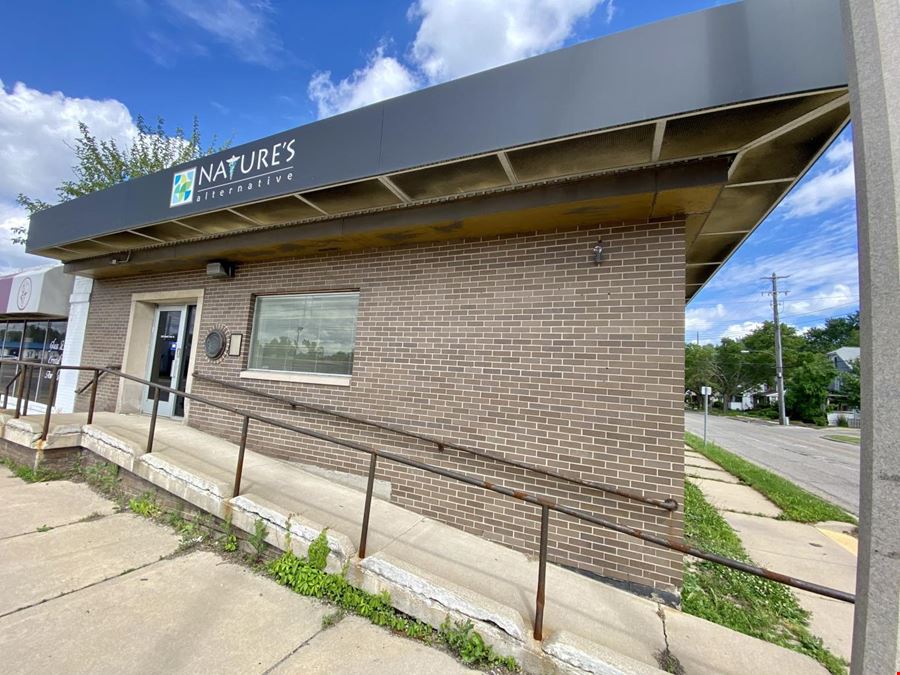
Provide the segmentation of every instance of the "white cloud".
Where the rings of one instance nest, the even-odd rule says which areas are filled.
[[[615,15],[618,11],[618,8],[615,4],[615,0],[607,0],[606,5],[606,10],[605,21],[608,25],[611,23]]]
[[[855,180],[852,141],[845,136],[839,139],[825,154],[823,160],[830,166],[805,180],[788,195],[778,209],[782,215],[788,218],[816,216],[852,200],[855,195]]]
[[[834,308],[840,308],[855,303],[858,298],[858,288],[839,283],[811,294],[808,298],[795,301],[788,299],[784,304],[784,314],[789,317],[796,314],[803,314],[807,315],[827,311]]]
[[[0,275],[16,272],[26,268],[51,263],[47,258],[27,254],[21,245],[13,244],[11,240],[11,232],[14,227],[26,225],[27,221],[27,216],[24,210],[14,205],[0,203]]]
[[[269,0],[220,0],[216,2],[202,2],[198,0],[166,0],[170,9],[193,21],[196,25],[232,49],[240,59],[247,62],[272,68],[282,66],[287,53],[280,38],[274,29],[272,23],[274,11]]]
[[[17,82],[9,91],[0,80],[0,166],[4,167],[0,175],[0,201],[12,202],[20,191],[32,197],[55,201],[55,187],[70,176],[74,157],[71,146],[78,133],[78,122],[85,121],[98,138],[112,138],[124,143],[135,137],[137,131],[127,107],[116,99],[100,100],[67,97],[60,92],[44,93]]]
[[[612,0],[417,0],[409,7],[408,18],[420,22],[413,43],[406,57],[390,56],[384,43],[370,55],[365,66],[356,70],[348,77],[335,82],[330,71],[321,71],[314,74],[308,86],[308,94],[317,106],[319,117],[329,116],[402,94],[425,85],[460,77],[531,56],[562,46],[572,36],[578,22],[588,17],[600,6],[606,4],[606,22],[610,23],[617,10]]]
[[[432,83],[459,77],[531,56],[559,47],[572,33],[577,22],[589,16],[604,0],[418,0],[409,10],[409,18],[422,20],[411,50],[413,61]]]
[[[686,309],[685,318],[685,329],[687,333],[692,333],[698,331],[705,331],[712,327],[717,321],[721,321],[727,314],[725,307],[721,302],[712,307],[690,308]]]
[[[74,157],[72,146],[79,133],[78,123],[83,120],[98,138],[113,138],[125,145],[138,133],[127,107],[119,101],[68,97],[60,92],[45,93],[18,82],[8,90],[0,80],[0,166],[5,167],[0,174],[0,273],[13,271],[43,263],[49,263],[47,259],[26,254],[23,247],[11,242],[11,229],[27,222],[27,213],[15,204],[17,193],[51,202],[56,202],[55,188],[64,180],[70,178]]]
[[[759,321],[746,321],[730,325],[726,330],[722,332],[720,338],[728,338],[736,340],[744,337],[764,325]]]
[[[362,68],[355,70],[350,76],[335,83],[331,80],[331,73],[327,71],[315,73],[308,86],[308,92],[311,99],[316,102],[320,119],[406,93],[418,87],[416,76],[395,58],[384,54],[385,46],[381,45],[370,56],[367,64]]]

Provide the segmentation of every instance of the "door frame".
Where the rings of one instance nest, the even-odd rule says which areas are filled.
[[[188,363],[188,376],[182,388],[190,392],[197,355],[200,350],[196,348],[202,319],[204,289],[195,288],[182,290],[136,293],[132,294],[131,298],[129,318],[121,364],[121,368],[124,373],[146,380],[152,327],[158,306],[184,305],[195,304],[194,335],[195,346],[191,351]],[[116,412],[130,414],[141,414],[145,385],[120,378],[116,403]],[[186,422],[190,414],[190,400],[186,398],[182,420]],[[118,363],[101,363],[102,366],[118,366]]]
[[[182,361],[184,357],[185,341],[188,326],[189,310],[190,304],[178,304],[176,305],[157,305],[152,325],[148,348],[147,361],[144,379],[150,380],[153,368],[158,336],[160,314],[165,311],[170,312],[175,311],[180,312],[180,316],[176,339],[176,354],[172,365],[173,377],[169,386],[174,389],[182,389],[181,374]],[[167,393],[167,400],[162,400],[162,394],[159,402],[157,414],[161,416],[177,419],[175,411],[177,397]],[[143,388],[142,412],[148,414],[152,412],[153,401],[150,386],[146,384]]]

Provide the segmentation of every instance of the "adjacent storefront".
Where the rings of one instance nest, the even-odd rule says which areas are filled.
[[[76,337],[73,347],[66,347],[70,333],[70,308],[73,300],[86,304],[89,298],[90,279],[79,279],[79,287],[87,286],[88,298],[73,297],[76,278],[65,273],[61,265],[28,270],[0,278],[0,354],[5,362],[0,365],[0,397],[9,390],[9,406],[14,404],[18,384],[12,382],[18,370],[16,363],[47,364],[75,364],[79,362],[86,315],[85,306],[74,322]],[[39,410],[49,402],[51,371],[41,369],[27,383],[30,403],[29,410]],[[73,389],[77,378],[73,373],[64,375],[63,379],[70,387],[60,387],[55,408],[63,411],[71,411],[74,403],[69,389]]]

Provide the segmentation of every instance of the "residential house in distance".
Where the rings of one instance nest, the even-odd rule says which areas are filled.
[[[860,354],[860,347],[845,346],[827,353],[827,356],[839,373],[829,386],[829,408],[837,408],[836,412],[828,413],[829,424],[838,424],[837,420],[842,418],[852,426],[858,426],[858,411],[847,404],[846,398],[842,393],[845,378],[841,374],[853,372],[854,364],[859,362]]]

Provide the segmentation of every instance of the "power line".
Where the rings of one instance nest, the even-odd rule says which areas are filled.
[[[687,308],[702,307],[715,307],[720,305],[743,304],[759,304],[764,302],[769,303],[765,298],[761,297],[754,300],[728,300],[716,302],[700,303],[689,302]],[[809,301],[825,299],[830,299],[847,297],[846,294],[837,294],[835,295],[818,295],[811,297],[800,297],[794,301]]]
[[[818,310],[793,314],[785,314],[780,317],[783,319],[790,319],[808,316],[821,316],[826,319],[836,317],[844,314],[843,311],[827,317],[823,315],[833,311],[858,306],[858,302],[854,301],[849,303],[836,305]],[[707,324],[701,331],[709,331],[715,328],[726,327],[747,322],[757,322],[762,323],[764,319],[749,319],[732,318],[728,319],[718,319]],[[691,331],[696,331],[698,328],[692,328]]]

